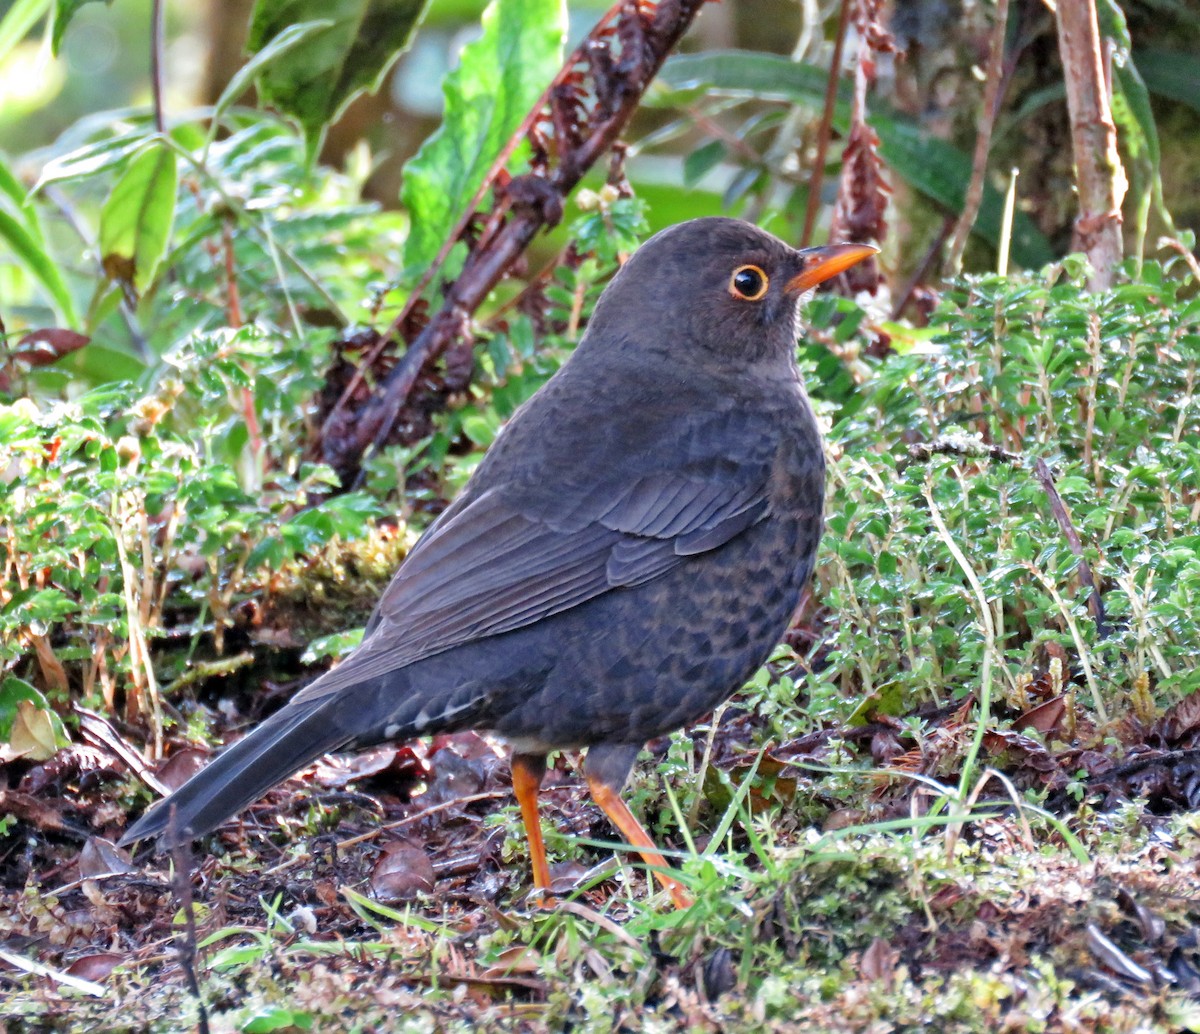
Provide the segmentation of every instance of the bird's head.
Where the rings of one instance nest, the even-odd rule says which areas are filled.
[[[639,350],[663,351],[671,358],[691,362],[711,360],[741,365],[778,357],[790,361],[795,349],[798,303],[809,290],[878,251],[868,245],[840,244],[798,250],[746,221],[710,216],[675,225],[653,236],[632,255],[602,295],[589,326],[588,338],[598,343],[621,339],[638,341]]]

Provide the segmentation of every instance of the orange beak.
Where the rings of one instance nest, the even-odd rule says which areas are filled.
[[[804,292],[835,276],[861,261],[878,253],[879,249],[870,245],[854,244],[839,244],[807,249],[800,253],[805,256],[805,268],[785,285],[785,292],[797,294]]]

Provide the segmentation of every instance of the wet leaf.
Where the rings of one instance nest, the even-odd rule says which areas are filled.
[[[53,802],[40,800],[30,795],[10,790],[0,790],[0,815],[10,814],[23,821],[27,822],[42,831],[63,831],[68,828],[59,810]]]
[[[210,752],[191,747],[186,747],[180,750],[173,751],[164,761],[160,762],[155,771],[159,781],[171,791],[177,790],[194,775],[201,770],[212,756]]]
[[[884,982],[890,985],[894,979],[899,953],[884,939],[877,936],[863,954],[860,967],[860,972],[863,978],[868,980]]]
[[[1180,700],[1169,708],[1155,724],[1150,731],[1150,738],[1160,740],[1164,746],[1175,746],[1191,742],[1200,728],[1200,693],[1193,693]]]
[[[481,979],[490,980],[521,974],[536,974],[544,963],[538,952],[526,945],[513,945],[502,950],[490,964],[479,975]]]
[[[91,339],[86,335],[64,328],[42,328],[25,333],[19,340],[12,356],[13,361],[19,361],[30,367],[38,367],[52,364],[65,356],[87,345]]]
[[[863,698],[847,720],[846,724],[850,726],[859,726],[866,725],[874,714],[896,716],[903,714],[905,705],[903,686],[897,683],[892,683],[881,687]]]
[[[1050,735],[1058,730],[1066,711],[1066,697],[1060,695],[1028,710],[1013,722],[1013,729],[1019,733],[1027,729],[1033,729],[1044,735]]]
[[[32,701],[22,700],[17,703],[17,713],[9,733],[7,751],[11,757],[25,756],[33,760],[43,761],[53,757],[60,747],[68,742],[60,718],[47,708],[42,708]]]

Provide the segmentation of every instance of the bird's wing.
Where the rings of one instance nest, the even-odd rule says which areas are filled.
[[[381,675],[460,644],[520,628],[579,605],[613,589],[641,584],[666,572],[688,557],[720,547],[766,514],[770,453],[760,445],[735,462],[719,456],[706,463],[693,456],[683,472],[659,471],[626,480],[617,469],[577,490],[559,485],[559,491],[533,492],[500,484],[456,504],[421,539],[406,558],[377,607],[371,633],[356,652],[300,695],[315,697]]]

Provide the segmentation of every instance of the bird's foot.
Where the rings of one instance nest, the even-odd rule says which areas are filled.
[[[661,873],[655,873],[658,879],[671,898],[674,907],[678,910],[686,910],[692,907],[694,900],[682,884],[672,878]]]
[[[539,910],[551,910],[558,904],[558,898],[550,888],[535,886],[526,894],[525,901],[531,908]]]

